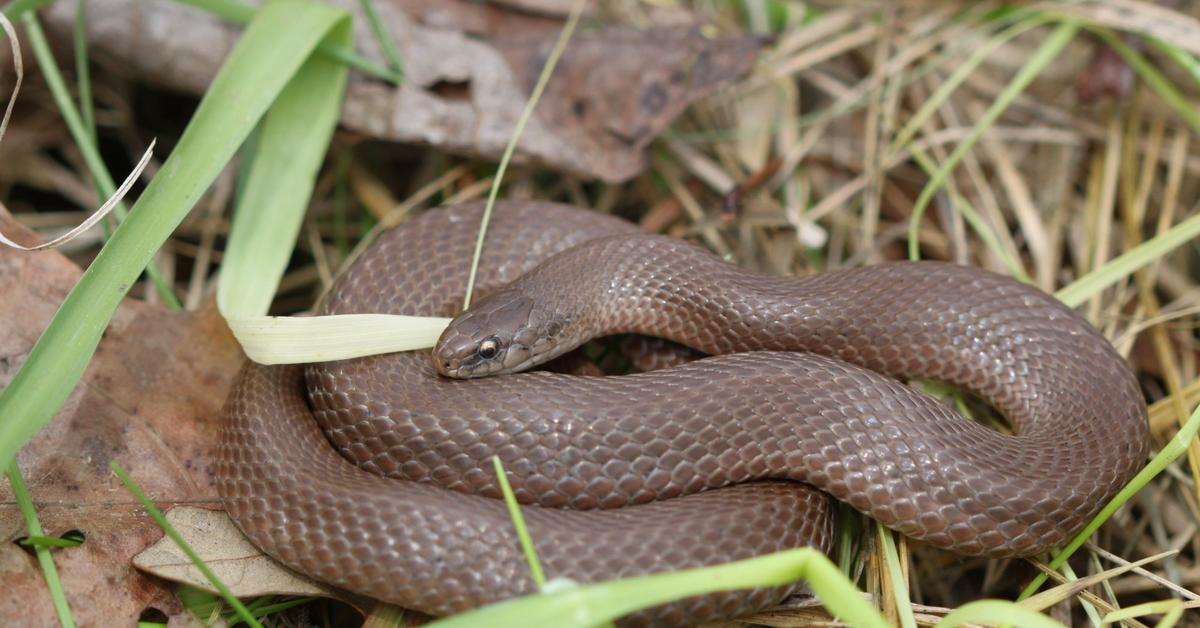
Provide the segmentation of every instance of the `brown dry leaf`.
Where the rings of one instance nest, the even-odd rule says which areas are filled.
[[[220,407],[243,356],[213,305],[194,313],[171,312],[128,298],[118,309],[83,378],[57,416],[17,456],[46,534],[56,536],[75,529],[86,535],[82,545],[52,552],[75,617],[81,626],[132,625],[146,608],[155,608],[171,616],[180,610],[169,584],[135,570],[131,557],[160,538],[162,532],[109,470],[109,461],[117,460],[161,508],[180,503],[219,508],[212,470]],[[26,253],[0,247],[0,282],[5,296],[0,301],[0,319],[7,323],[0,331],[0,388],[10,380],[82,271],[56,251]],[[0,483],[0,560],[0,617],[21,619],[17,625],[41,626],[57,623],[46,585],[35,558],[13,541],[28,534],[7,481]],[[0,207],[0,228],[26,243],[34,239]]]
[[[188,506],[177,506],[165,513],[167,520],[208,566],[237,597],[256,597],[266,595],[341,597],[336,590],[283,567],[253,546],[225,513]],[[216,593],[208,580],[170,538],[165,537],[135,556],[132,563],[138,568],[166,579],[184,583]]]
[[[394,0],[377,5],[382,20],[397,46],[404,63],[405,81],[399,88],[353,71],[341,119],[344,127],[384,139],[427,144],[455,152],[495,158],[502,153],[562,24],[559,19],[461,0]],[[676,25],[637,30],[615,26],[576,33],[522,138],[518,158],[613,182],[632,178],[649,164],[645,148],[688,104],[739,78],[753,66],[759,44],[752,36],[708,40],[691,27]],[[241,30],[193,7],[175,3],[147,3],[134,0],[92,0],[88,5],[89,50],[120,73],[197,94],[206,89]],[[356,0],[331,0],[356,14],[356,43],[365,56],[383,65],[383,57]],[[49,28],[69,40],[75,9],[74,3],[56,3],[45,12]]]

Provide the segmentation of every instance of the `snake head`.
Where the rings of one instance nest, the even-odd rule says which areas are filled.
[[[452,321],[439,339],[433,351],[433,366],[444,376],[463,379],[522,371],[552,359],[574,348],[578,343],[572,344],[564,338],[568,326],[563,315],[538,307],[533,299],[515,290],[502,290],[481,301]]]

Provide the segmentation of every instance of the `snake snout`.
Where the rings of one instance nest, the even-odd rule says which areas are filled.
[[[475,342],[471,337],[463,335],[453,328],[447,328],[435,345],[432,356],[432,361],[435,368],[440,374],[451,377],[457,377],[465,359],[474,353]]]

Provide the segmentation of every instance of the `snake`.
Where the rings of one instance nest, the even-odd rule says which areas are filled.
[[[491,459],[501,460],[546,577],[589,583],[715,565],[801,546],[832,553],[838,538],[837,501],[924,544],[972,556],[1013,557],[1042,553],[1067,541],[1143,466],[1148,450],[1146,405],[1132,371],[1112,345],[1080,315],[1035,287],[973,267],[933,261],[892,262],[794,277],[770,277],[739,268],[687,241],[648,233],[617,217],[546,201],[497,202],[487,230],[470,310],[461,310],[484,206],[473,203],[431,209],[380,235],[333,283],[317,308],[323,314],[371,313],[455,317],[434,348],[304,365],[244,365],[225,404],[215,473],[226,511],[254,545],[286,566],[346,590],[430,614],[447,615],[538,591],[503,501]],[[707,356],[649,372],[589,377],[534,368],[594,338],[622,334],[653,335]],[[742,615],[773,605],[805,587],[795,584],[697,595],[637,612],[621,620],[626,625],[679,625]],[[986,402],[1003,418],[1004,430],[972,420],[909,384],[929,380],[950,384]]]

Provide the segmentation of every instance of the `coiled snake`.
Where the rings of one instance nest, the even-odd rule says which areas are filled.
[[[1147,450],[1145,405],[1129,369],[1110,344],[1085,321],[1048,295],[995,274],[942,263],[893,263],[802,278],[768,278],[744,272],[685,242],[644,234],[618,219],[550,203],[499,203],[486,237],[477,294],[493,292],[442,336],[437,367],[464,376],[536,363],[595,334],[636,333],[664,337],[716,356],[649,373],[612,377],[582,377],[539,371],[466,381],[441,376],[427,352],[409,352],[300,367],[245,366],[228,400],[218,471],[226,509],[253,542],[283,563],[339,587],[434,614],[448,614],[535,590],[504,506],[498,500],[490,456],[500,456],[523,503],[525,517],[546,573],[585,582],[712,564],[804,545],[830,550],[834,525],[827,493],[904,534],[963,554],[1009,556],[1037,553],[1062,542],[1100,508],[1142,465]],[[482,207],[474,204],[433,210],[385,234],[339,279],[324,302],[325,313],[458,314]],[[662,624],[735,616],[779,601],[788,588],[711,594],[643,612],[629,621]],[[935,378],[971,391],[1000,411],[1013,426],[1009,436],[970,421],[892,378]]]

